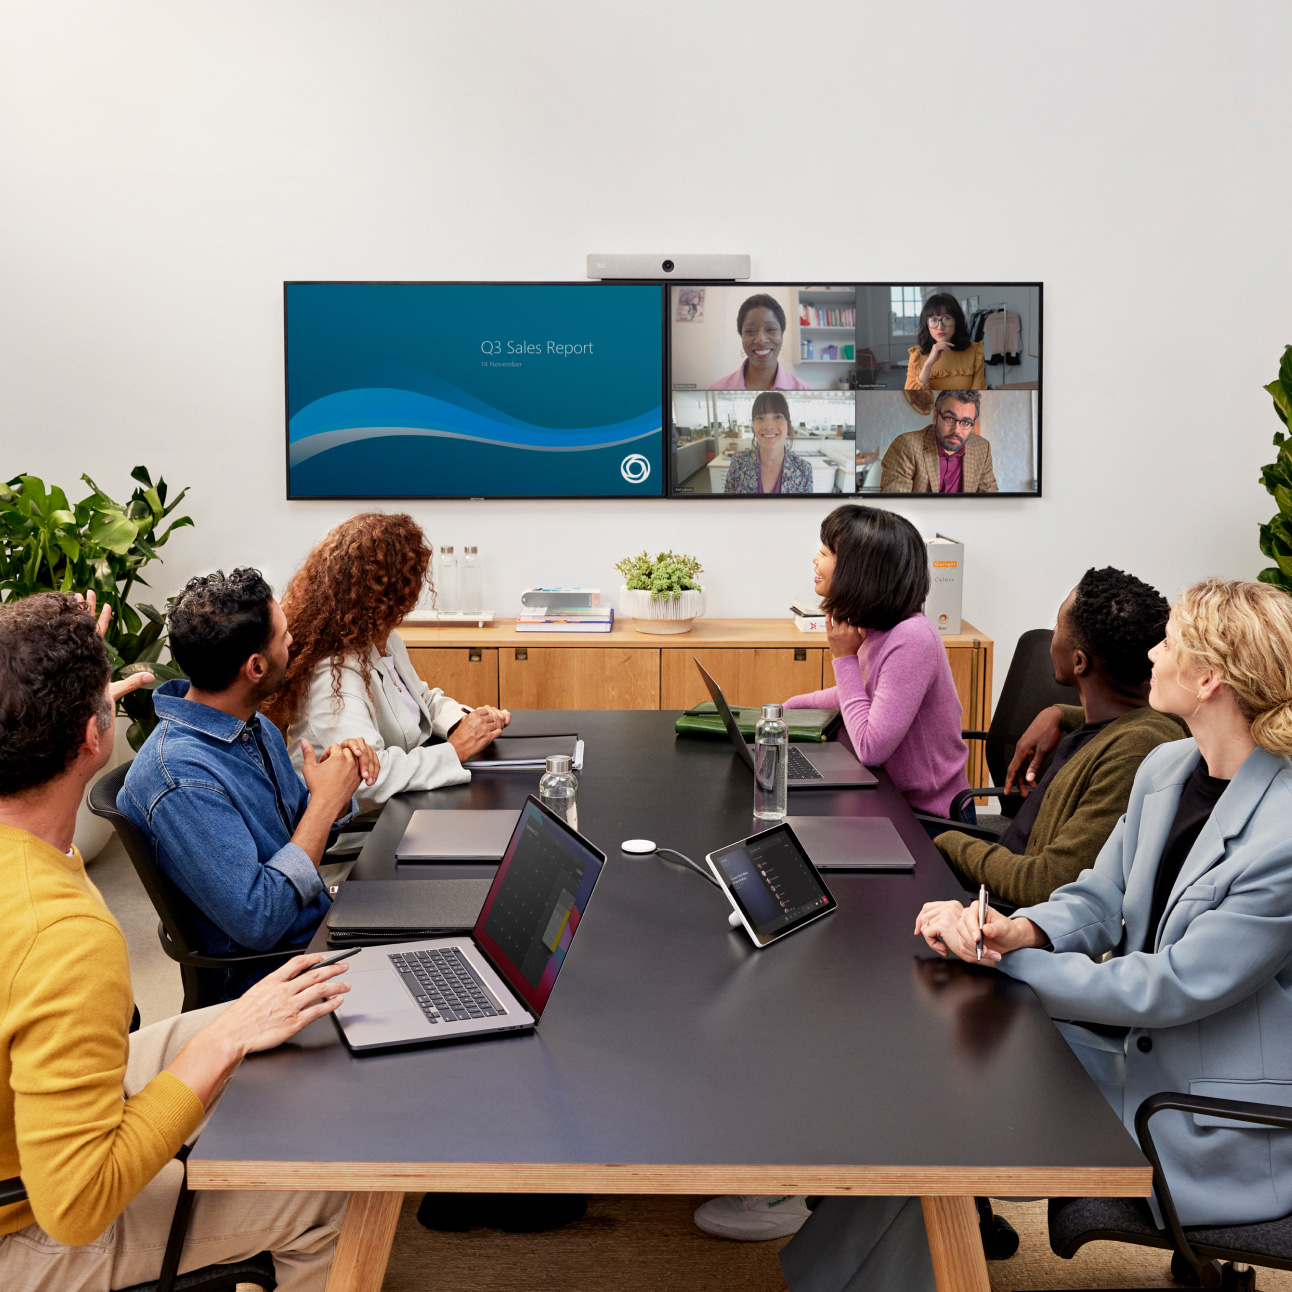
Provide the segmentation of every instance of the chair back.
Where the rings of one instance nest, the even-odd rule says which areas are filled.
[[[182,954],[194,953],[200,948],[189,911],[189,901],[162,872],[156,863],[150,843],[129,818],[117,808],[117,799],[131,764],[125,763],[103,775],[91,788],[88,798],[90,811],[111,823],[160,919],[163,948],[170,954],[172,948]],[[180,962],[185,1010],[215,1002],[220,996],[207,1001],[201,989],[202,978],[200,969]]]
[[[985,754],[993,785],[1002,786],[1018,740],[1042,709],[1055,704],[1077,705],[1081,702],[1075,688],[1059,684],[1055,679],[1050,654],[1052,629],[1034,629],[1023,632],[1016,646],[990,725],[985,743]]]

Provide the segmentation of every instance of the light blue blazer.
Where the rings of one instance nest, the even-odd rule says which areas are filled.
[[[1032,986],[1052,1018],[1128,1026],[1122,1120],[1134,1135],[1134,1113],[1149,1094],[1171,1091],[1292,1106],[1292,761],[1258,748],[1248,757],[1220,798],[1182,867],[1155,935],[1148,930],[1155,876],[1183,787],[1201,757],[1191,739],[1159,746],[1143,760],[1126,811],[1092,867],[1044,903],[1018,912],[1046,931],[1054,950],[1022,949],[1003,956],[1000,970]],[[1292,1133],[1166,1111],[1149,1124],[1183,1224],[1255,1223],[1292,1212]]]

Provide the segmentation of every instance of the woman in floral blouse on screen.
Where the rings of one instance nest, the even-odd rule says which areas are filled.
[[[806,460],[791,452],[788,447],[793,431],[788,403],[784,395],[777,391],[764,391],[755,398],[752,413],[754,447],[734,453],[725,479],[724,492],[742,494],[813,493],[812,471]]]

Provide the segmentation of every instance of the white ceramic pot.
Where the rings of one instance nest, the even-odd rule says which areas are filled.
[[[131,719],[118,715],[115,719],[115,728],[112,754],[104,768],[87,784],[85,797],[78,809],[74,837],[74,842],[86,862],[93,860],[103,849],[115,833],[111,823],[93,814],[88,807],[89,792],[98,779],[123,763],[129,761],[133,755],[126,736]]]
[[[683,591],[678,598],[662,597],[653,601],[649,590],[630,590],[621,584],[620,597],[620,614],[632,619],[634,629],[640,632],[654,634],[680,634],[689,631],[694,621],[704,610],[704,589]]]

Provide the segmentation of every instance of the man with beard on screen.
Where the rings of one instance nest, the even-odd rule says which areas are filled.
[[[980,393],[976,390],[943,390],[936,395],[932,424],[922,429],[904,433],[894,439],[885,453],[882,464],[881,491],[887,493],[993,493],[999,489],[993,471],[990,444],[977,431],[980,412]]]
[[[371,785],[379,772],[376,755],[363,739],[347,739],[318,754],[303,741],[303,778],[294,771],[282,733],[257,710],[284,683],[291,637],[283,611],[258,570],[243,568],[191,579],[168,612],[171,652],[190,680],[167,681],[153,692],[158,723],[129,768],[117,805],[146,836],[158,866],[188,899],[202,954],[244,954],[305,946],[325,915],[331,901],[319,870],[333,824],[354,812],[353,796],[362,779]],[[273,961],[225,971],[223,999],[233,999],[275,967]]]

